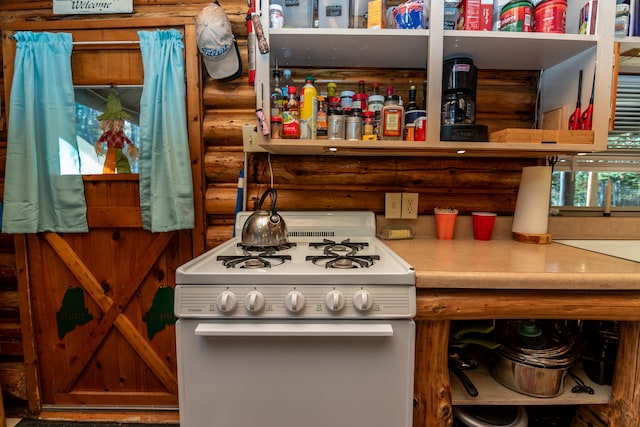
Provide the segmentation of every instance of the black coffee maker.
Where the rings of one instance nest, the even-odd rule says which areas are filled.
[[[443,64],[441,118],[441,141],[488,141],[487,126],[475,125],[476,115],[476,101],[477,75],[478,71],[471,58],[465,57],[452,57],[445,60]]]

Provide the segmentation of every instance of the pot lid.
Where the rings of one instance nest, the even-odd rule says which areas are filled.
[[[524,407],[520,406],[492,406],[475,405],[471,406],[454,406],[454,415],[461,421],[470,427],[490,427],[494,426],[511,427],[526,427],[528,424],[528,418]]]
[[[574,339],[572,335],[565,336],[552,332],[547,332],[538,324],[534,321],[521,321],[508,326],[501,340],[502,345],[497,351],[511,359],[526,364],[538,367],[555,368],[563,368],[572,365],[576,359],[573,353],[574,345]]]

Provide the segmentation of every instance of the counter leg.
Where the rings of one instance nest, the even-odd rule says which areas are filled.
[[[609,406],[609,427],[623,427],[640,426],[640,321],[622,321],[620,325],[620,335],[610,401]]]
[[[414,427],[449,427],[453,424],[450,383],[448,367],[448,343],[450,328],[450,320],[436,321],[426,321],[418,320],[416,324],[416,351],[414,384]]]

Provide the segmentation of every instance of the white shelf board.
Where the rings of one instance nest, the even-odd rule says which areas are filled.
[[[481,364],[477,369],[463,371],[478,389],[478,397],[471,397],[466,393],[459,380],[453,373],[450,374],[451,384],[452,404],[457,405],[569,405],[596,404],[608,404],[611,394],[611,386],[595,384],[591,381],[578,364],[571,369],[586,385],[591,387],[596,391],[593,395],[586,393],[573,393],[571,390],[576,384],[573,378],[567,375],[565,381],[563,392],[559,396],[550,398],[541,398],[528,396],[511,390],[500,384],[493,379],[485,367]]]
[[[320,67],[324,68],[343,67],[377,67],[422,69],[426,68],[427,63],[428,35],[429,31],[425,29],[407,30],[379,29],[357,29],[286,28],[282,29],[269,29],[270,63],[274,67],[276,59],[279,68],[286,67]]]
[[[509,32],[471,31],[444,30],[443,53],[444,57],[460,55],[469,56],[474,60],[474,64],[480,69],[527,70],[541,70],[550,68],[559,63],[596,45],[598,36],[562,34]]]

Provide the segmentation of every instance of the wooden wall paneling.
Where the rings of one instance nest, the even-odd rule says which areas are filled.
[[[185,62],[185,69],[187,85],[186,90],[186,100],[187,120],[192,176],[193,181],[194,217],[195,226],[192,235],[192,242],[193,246],[192,255],[196,256],[204,252],[206,245],[206,219],[204,211],[204,188],[205,184],[204,169],[204,149],[202,141],[203,98],[202,75],[202,67],[197,47],[196,38],[195,23],[185,24],[184,30]]]

